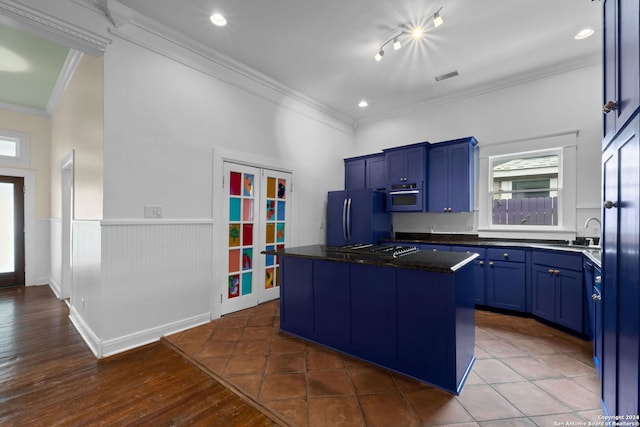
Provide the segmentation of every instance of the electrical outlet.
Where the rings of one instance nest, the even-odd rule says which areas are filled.
[[[162,218],[163,216],[163,210],[162,206],[156,205],[145,205],[144,208],[144,217],[147,218]]]

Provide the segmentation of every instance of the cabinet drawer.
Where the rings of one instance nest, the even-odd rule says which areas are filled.
[[[558,269],[567,269],[577,271],[582,271],[582,262],[583,258],[582,254],[578,255],[570,254],[564,254],[559,251],[548,252],[544,251],[533,251],[532,256],[532,263],[541,265],[552,266]]]
[[[494,261],[504,261],[521,262],[525,262],[525,250],[521,249],[505,248],[488,248],[487,251],[487,259]]]

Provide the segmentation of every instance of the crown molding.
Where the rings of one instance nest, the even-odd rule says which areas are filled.
[[[267,100],[346,133],[353,134],[353,119],[301,93],[296,91],[244,64],[163,25],[146,16],[133,12],[129,15],[127,24],[118,28],[108,28],[110,34],[185,65]]]
[[[83,53],[73,49],[70,49],[57,80],[45,109],[48,116],[51,116],[55,111],[60,100],[70,81],[75,70],[83,55]]]
[[[27,30],[37,35],[69,47],[76,50],[96,56],[101,56],[105,51],[110,42],[108,38],[104,37],[92,32],[82,29],[14,0],[0,0],[0,21],[12,26]]]

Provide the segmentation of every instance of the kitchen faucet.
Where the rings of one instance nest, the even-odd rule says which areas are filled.
[[[598,218],[594,217],[589,217],[586,221],[584,225],[584,228],[587,228],[589,223],[593,220],[594,221],[596,221],[599,225],[601,229],[601,222]]]
[[[590,217],[585,221],[584,228],[587,228],[588,226],[591,221],[596,221],[600,227],[600,230],[602,227],[601,222],[598,218],[594,217]],[[589,246],[593,246],[593,238],[588,238],[587,241],[589,242]]]

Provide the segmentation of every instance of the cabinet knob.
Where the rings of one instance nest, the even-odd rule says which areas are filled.
[[[596,294],[592,294],[592,300],[595,302],[601,301],[601,295]]]
[[[442,209],[444,210],[442,211],[447,212],[447,208],[446,207]]]
[[[452,212],[452,208],[448,208],[448,212]]]
[[[613,101],[608,101],[603,107],[603,112],[606,114],[617,109],[617,103]]]
[[[484,261],[479,261],[479,265],[484,265]]]
[[[605,201],[603,205],[606,209],[610,209],[614,207],[618,207],[618,206],[617,202],[607,201]]]
[[[509,256],[509,254],[508,253],[504,253],[503,256],[504,258],[508,258]]]
[[[489,265],[492,266],[494,265],[494,262],[489,262]]]
[[[548,273],[553,274],[554,272],[554,270],[553,269],[549,269],[548,272]]]
[[[560,274],[560,270],[556,270],[558,269],[554,270],[554,274],[559,275]]]

